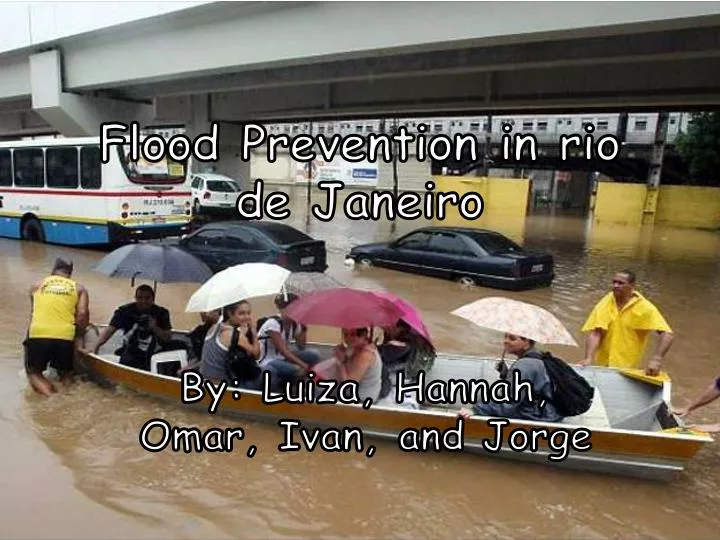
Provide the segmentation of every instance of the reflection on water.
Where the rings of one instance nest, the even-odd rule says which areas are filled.
[[[720,525],[716,509],[720,501],[717,445],[704,451],[680,480],[668,485],[554,470],[525,464],[460,455],[411,455],[381,441],[373,459],[343,454],[279,453],[282,431],[275,426],[230,420],[187,411],[127,392],[106,390],[86,382],[47,401],[29,393],[22,375],[19,344],[27,323],[29,285],[44,275],[56,255],[72,253],[78,279],[89,288],[93,321],[106,321],[115,307],[133,298],[129,280],[109,280],[88,270],[103,256],[103,252],[0,240],[1,301],[8,307],[0,312],[0,419],[13,445],[0,450],[4,462],[13,465],[3,479],[3,489],[14,501],[0,506],[0,519],[12,536],[233,538],[315,537],[319,536],[497,538],[548,536],[595,538],[608,536],[710,538]],[[420,308],[439,349],[469,354],[495,354],[500,348],[500,335],[478,329],[448,312],[476,298],[500,294],[537,303],[554,312],[583,344],[579,329],[593,304],[606,292],[612,272],[628,266],[638,271],[638,287],[655,301],[679,335],[666,363],[680,401],[702,390],[717,373],[719,236],[710,232],[592,225],[575,218],[539,216],[520,222],[489,219],[478,226],[496,229],[534,249],[550,251],[555,257],[557,278],[551,288],[513,293],[486,289],[464,290],[454,283],[376,268],[354,269],[343,264],[345,254],[353,244],[384,240],[407,233],[424,222],[354,222],[339,218],[329,224],[310,219],[309,233],[328,242],[330,275],[352,286],[393,290]],[[166,419],[173,425],[201,428],[243,426],[248,434],[232,454],[151,454],[138,446],[140,426],[153,417]],[[158,285],[158,302],[170,309],[175,327],[191,328],[198,320],[182,310],[195,285]],[[45,500],[59,501],[42,510],[54,526],[28,519],[19,508],[34,506],[40,491]],[[305,229],[306,207],[303,192],[295,200],[290,223]],[[583,350],[559,346],[552,349],[573,362],[582,358]],[[720,418],[720,407],[713,405],[696,415],[699,422]],[[314,330],[314,338],[335,340],[336,330]],[[256,315],[270,311],[269,300],[253,302]],[[249,460],[244,453],[249,444],[258,445],[258,455]]]

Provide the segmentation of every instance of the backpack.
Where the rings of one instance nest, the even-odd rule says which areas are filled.
[[[262,342],[271,339],[270,335],[260,336],[260,331],[263,326],[267,321],[271,319],[275,319],[279,323],[280,327],[280,333],[283,334],[285,330],[282,317],[278,315],[271,315],[273,316],[259,317],[256,324],[256,330],[258,335],[258,339]],[[259,360],[263,359],[267,353],[267,345],[265,342],[265,345],[262,349],[262,355]],[[294,331],[294,325],[290,328],[292,334]]]
[[[426,373],[433,367],[436,356],[435,351],[422,339],[415,339],[411,337],[408,341],[409,349],[393,362],[388,362],[387,357],[383,356],[384,349],[384,345],[379,345],[378,349],[381,355],[382,361],[381,386],[380,399],[384,398],[389,394],[396,379],[398,370],[403,371],[405,376],[405,381],[416,381],[421,370]]]
[[[238,328],[234,327],[233,329],[226,367],[228,374],[232,379],[236,379],[240,382],[250,380],[254,380],[258,378],[262,372],[255,359],[250,356],[247,351],[238,345],[237,341],[239,334]]]
[[[524,356],[541,359],[551,383],[553,394],[551,401],[561,416],[568,417],[580,415],[589,410],[592,404],[595,389],[565,361],[554,356],[548,352],[542,353],[531,351]]]
[[[427,374],[434,365],[436,357],[436,352],[424,339],[420,338],[411,340],[412,352],[405,371],[406,379],[416,380],[421,370]]]
[[[393,352],[394,346],[382,344],[377,346],[382,361],[381,382],[381,387],[379,399],[383,399],[389,394],[398,371],[406,371],[410,361],[414,356],[416,350],[410,345],[395,354]]]
[[[262,327],[268,320],[273,319],[277,320],[281,328],[281,333],[283,330],[283,322],[281,317],[277,315],[272,315],[274,316],[269,316],[261,317],[257,319],[256,327],[256,331],[258,335]],[[263,338],[266,339],[268,338]]]

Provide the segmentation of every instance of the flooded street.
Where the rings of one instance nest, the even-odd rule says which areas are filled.
[[[405,454],[389,442],[380,442],[372,460],[355,454],[281,453],[282,430],[278,427],[184,411],[170,404],[83,383],[51,399],[41,399],[29,390],[22,369],[20,343],[28,321],[30,284],[47,274],[54,258],[62,253],[75,261],[75,277],[89,289],[92,322],[104,323],[118,305],[133,300],[129,280],[110,280],[89,270],[105,253],[0,239],[0,304],[0,418],[3,433],[0,519],[4,538],[284,538],[307,537],[416,538],[530,538],[535,537],[714,538],[720,528],[720,445],[710,444],[675,483],[666,484],[566,471],[509,461],[454,454]],[[584,341],[580,328],[595,302],[608,290],[613,272],[628,267],[638,272],[638,289],[656,303],[678,336],[664,366],[674,380],[674,401],[680,405],[706,387],[720,372],[717,352],[720,341],[720,234],[706,231],[594,225],[575,217],[533,216],[522,222],[482,222],[530,248],[552,252],[557,274],[552,288],[514,293],[481,288],[467,290],[454,283],[376,268],[356,269],[343,265],[345,254],[353,244],[384,240],[423,225],[420,221],[380,222],[351,222],[339,214],[333,222],[306,221],[304,192],[297,192],[289,223],[328,243],[329,274],[350,286],[391,290],[419,307],[439,350],[468,354],[499,354],[502,336],[481,330],[448,312],[482,296],[505,295],[539,304],[556,314],[583,347],[552,347],[553,352],[573,362],[583,359]],[[243,426],[247,433],[239,448],[255,443],[258,456],[248,460],[243,450],[230,454],[148,453],[138,443],[140,428],[150,418],[166,418],[172,425],[205,428]],[[193,328],[198,316],[183,311],[195,285],[158,285],[157,303],[169,308],[175,328]],[[720,403],[699,410],[690,420],[699,422],[720,421]],[[255,317],[270,312],[270,300],[252,302]],[[311,338],[334,341],[337,333],[311,332]]]

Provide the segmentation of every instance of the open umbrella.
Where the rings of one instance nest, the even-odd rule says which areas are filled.
[[[146,244],[130,244],[117,249],[108,254],[96,265],[91,269],[110,277],[122,277],[129,278],[134,282],[135,278],[140,278],[162,283],[177,282],[203,282],[210,278],[213,274],[210,268],[195,256],[179,248],[170,246]]]
[[[428,344],[432,345],[430,334],[418,310],[408,301],[394,294],[384,291],[373,291],[372,294],[388,300],[397,306],[401,312],[400,318],[428,342]]]
[[[239,301],[245,299],[279,293],[290,272],[286,269],[278,265],[266,263],[244,263],[226,269],[216,274],[202,285],[191,297],[186,307],[186,312],[196,312],[211,311]]]
[[[376,295],[371,292],[348,288],[340,288],[313,292],[301,297],[289,305],[286,309],[287,316],[299,323],[306,325],[315,325],[348,328],[354,328],[378,326],[389,326],[395,324],[402,315],[401,309],[388,300]]]
[[[284,284],[284,288],[287,293],[301,296],[315,291],[342,288],[347,287],[343,283],[321,272],[295,272],[290,274]]]
[[[557,344],[575,346],[579,346],[572,336],[558,319],[548,311],[535,305],[506,298],[498,297],[487,297],[453,310],[452,314],[466,319],[478,326],[527,338],[542,344]]]

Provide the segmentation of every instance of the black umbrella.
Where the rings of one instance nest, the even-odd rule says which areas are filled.
[[[163,283],[176,282],[196,282],[203,283],[214,274],[207,265],[191,254],[177,247],[153,245],[149,244],[130,244],[117,249],[107,255],[92,269],[109,277],[124,277],[132,279],[134,285],[135,278],[145,279]]]

